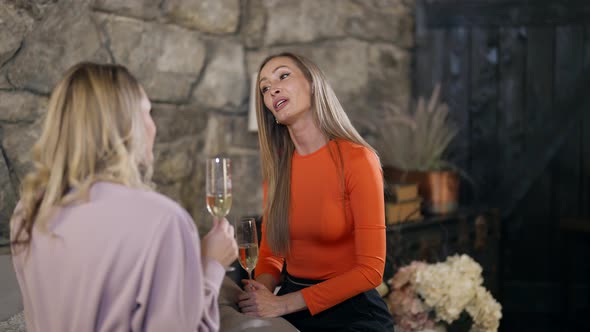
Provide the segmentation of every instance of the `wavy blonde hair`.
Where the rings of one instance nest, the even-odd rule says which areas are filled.
[[[263,178],[267,185],[268,189],[264,212],[266,232],[266,239],[273,252],[284,255],[288,254],[290,246],[289,229],[289,216],[291,175],[291,161],[295,148],[286,126],[277,124],[271,112],[264,104],[260,89],[256,96],[257,118]],[[353,126],[322,71],[310,60],[300,55],[286,52],[267,57],[262,63],[258,72],[257,82],[259,82],[261,69],[271,60],[278,57],[286,57],[293,60],[310,84],[312,93],[311,104],[314,120],[317,126],[328,140],[339,139],[353,142],[366,147],[375,153],[376,152],[361,136]],[[337,143],[337,151],[330,150],[332,158],[341,171],[342,192],[345,196],[343,160]]]
[[[147,140],[143,116],[141,112],[141,103],[144,93],[140,85],[124,66],[110,64],[80,63],[69,69],[62,80],[56,85],[51,95],[41,135],[33,147],[33,157],[34,169],[25,178],[21,187],[21,198],[17,209],[11,220],[11,225],[16,228],[13,233],[13,244],[28,246],[32,239],[33,225],[38,224],[42,229],[46,229],[48,220],[57,208],[77,200],[87,200],[90,187],[95,181],[108,181],[139,188],[150,188],[152,167],[147,150]]]

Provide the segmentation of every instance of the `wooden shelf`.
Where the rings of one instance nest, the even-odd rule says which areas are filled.
[[[456,222],[462,219],[475,217],[479,215],[492,215],[497,213],[495,209],[480,207],[463,207],[451,214],[443,215],[425,215],[422,219],[400,223],[392,224],[388,224],[386,228],[388,232],[393,231],[416,230],[446,223],[451,223]]]
[[[485,285],[494,295],[498,296],[500,268],[499,260],[500,238],[500,214],[498,210],[484,207],[463,207],[454,213],[446,215],[429,215],[418,221],[387,225],[386,229],[387,239],[387,258],[385,272],[385,279],[391,278],[399,268],[414,261],[425,261],[431,263],[445,260],[448,256],[456,254],[468,254],[482,266]]]

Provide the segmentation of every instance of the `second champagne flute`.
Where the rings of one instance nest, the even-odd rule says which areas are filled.
[[[255,218],[245,218],[237,221],[235,230],[239,253],[239,262],[243,269],[247,271],[249,279],[252,280],[251,274],[257,263],[258,257],[258,238]]]

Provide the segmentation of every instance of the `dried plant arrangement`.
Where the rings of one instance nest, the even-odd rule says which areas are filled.
[[[450,168],[451,164],[445,159],[450,144],[458,132],[457,126],[453,125],[449,116],[449,109],[447,105],[439,101],[440,93],[440,84],[437,84],[428,102],[421,96],[412,108],[406,109],[396,106],[387,107],[384,113],[383,124],[380,128],[383,140],[380,152],[385,162],[401,170],[408,170],[429,171]]]

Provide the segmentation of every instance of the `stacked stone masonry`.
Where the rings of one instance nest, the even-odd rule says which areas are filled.
[[[75,63],[86,60],[126,65],[138,77],[153,103],[153,116],[158,127],[155,149],[156,157],[154,179],[159,191],[178,201],[194,216],[203,232],[208,225],[204,199],[204,158],[222,152],[233,159],[234,203],[229,219],[260,214],[262,207],[261,179],[257,135],[247,129],[250,78],[265,57],[275,52],[294,51],[310,57],[324,70],[345,109],[363,136],[376,147],[383,146],[379,136],[380,115],[386,105],[405,105],[409,101],[411,84],[411,54],[414,43],[413,22],[414,0],[92,0],[0,0],[0,150],[2,154],[0,160],[0,237],[6,237],[7,222],[18,199],[19,182],[31,168],[30,149],[38,136],[51,89],[66,69]]]

